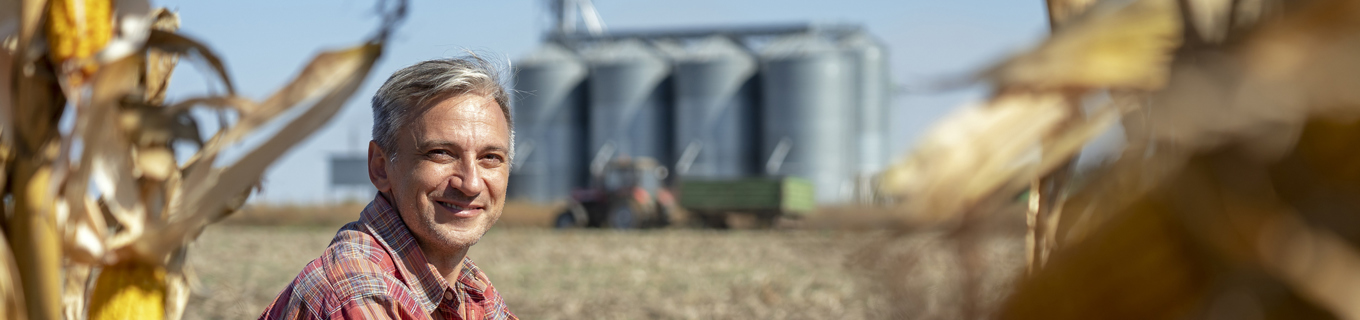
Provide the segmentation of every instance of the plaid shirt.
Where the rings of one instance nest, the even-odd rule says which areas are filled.
[[[308,264],[291,284],[265,310],[260,319],[518,319],[509,310],[484,273],[469,259],[465,259],[457,282],[451,287],[427,260],[416,241],[395,210],[380,193],[363,211],[359,220],[343,226],[322,255]]]

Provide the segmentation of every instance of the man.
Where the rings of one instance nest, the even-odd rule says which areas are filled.
[[[357,220],[342,227],[322,255],[310,263],[264,312],[261,319],[382,319],[517,319],[507,308],[487,277],[465,254],[501,216],[513,152],[513,134],[507,94],[488,61],[476,57],[425,61],[398,71],[385,82],[371,101],[374,115],[373,137],[368,152],[369,177],[379,192]]]

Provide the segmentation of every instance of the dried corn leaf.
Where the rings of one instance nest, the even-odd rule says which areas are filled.
[[[234,163],[222,169],[214,169],[209,164],[185,171],[186,181],[183,185],[183,201],[171,207],[171,216],[175,218],[163,233],[142,242],[140,248],[151,256],[162,256],[191,239],[207,224],[232,211],[243,202],[245,193],[253,187],[268,166],[291,147],[325,124],[354,92],[366,77],[381,52],[382,43],[372,43],[348,49],[322,53],[304,68],[301,74],[274,96],[289,97],[298,101],[312,101],[309,105],[302,106],[304,112],[283,126],[281,130]],[[231,136],[237,132],[248,132],[254,128],[239,124],[230,129],[225,136]],[[211,170],[200,183],[191,182],[196,171]],[[212,151],[206,145],[203,153]]]
[[[93,268],[90,264],[78,264],[72,265],[68,264],[64,269],[63,279],[65,283],[63,290],[63,313],[64,319],[85,319],[85,309],[86,295],[88,284]]]
[[[1183,318],[1205,299],[1209,270],[1202,264],[1195,262],[1203,256],[1161,210],[1163,204],[1147,202],[1138,204],[1122,214],[1106,228],[1096,232],[1094,236],[1071,247],[1054,253],[1045,267],[1019,284],[997,316],[1001,319],[1164,319]]]
[[[24,62],[19,59],[14,59],[13,70],[24,70],[11,73],[13,105],[11,111],[15,145],[12,147],[20,154],[36,154],[47,143],[58,137],[56,125],[62,113],[66,100],[56,75],[44,59],[33,62]]]
[[[1028,182],[1056,169],[1074,156],[1086,142],[1107,129],[1118,117],[1120,108],[1104,107],[1089,119],[1073,118],[1072,109],[1061,94],[1015,94],[998,97],[985,106],[967,109],[944,121],[921,142],[911,157],[887,170],[883,175],[880,187],[885,193],[902,197],[909,212],[922,222],[938,222],[959,214],[985,198],[1000,194],[1012,194],[1024,188]]]
[[[81,161],[81,168],[88,168],[91,179],[106,200],[109,207],[122,229],[109,240],[109,248],[115,249],[138,238],[146,227],[146,210],[135,175],[135,164],[131,154],[132,146],[119,124],[120,102],[126,97],[136,92],[142,56],[132,55],[104,67],[94,78],[90,104],[79,115],[78,123],[86,124],[82,138],[84,148]],[[84,182],[74,181],[79,184]]]
[[[28,55],[30,45],[34,37],[40,29],[43,18],[43,14],[48,1],[42,0],[22,0],[21,12],[17,43],[16,54],[21,59],[16,59],[16,63],[26,64],[34,58],[36,58]]]
[[[229,95],[235,95],[235,87],[221,59],[210,49],[206,45],[185,36],[172,32],[156,29],[151,29],[145,44],[146,48],[159,50],[165,53],[183,56],[197,57],[208,64],[219,78]]]
[[[177,320],[182,318],[190,296],[191,290],[190,280],[195,276],[192,267],[187,263],[188,247],[186,246],[178,249],[171,255],[166,266],[167,279],[166,306],[166,319],[171,320]]]
[[[1360,61],[1352,57],[1360,50],[1360,6],[1351,1],[1317,1],[1315,5],[1297,10],[1283,19],[1271,20],[1257,29],[1259,33],[1247,36],[1244,44],[1219,50],[1189,52],[1176,64],[1167,89],[1155,95],[1150,105],[1135,120],[1142,125],[1125,125],[1126,135],[1134,146],[1160,145],[1193,150],[1209,149],[1230,141],[1250,140],[1254,158],[1265,159],[1277,158],[1291,147],[1307,118],[1318,116],[1346,119],[1360,116],[1360,109],[1351,107],[1360,103],[1360,95],[1350,88],[1360,82]]]
[[[1207,307],[1219,297],[1244,290],[1249,294],[1270,298],[1252,317],[1291,319],[1310,314],[1325,315],[1318,307],[1336,307],[1307,298],[1308,289],[1295,286],[1293,290],[1262,289],[1282,283],[1269,277],[1272,258],[1258,253],[1273,241],[1261,241],[1269,230],[1278,227],[1278,219],[1290,216],[1289,208],[1274,196],[1264,163],[1247,160],[1238,148],[1221,148],[1195,157],[1152,190],[1122,208],[1108,208],[1116,211],[1108,222],[1082,240],[1056,252],[1048,265],[1019,286],[1004,309],[1002,318],[1042,318],[1065,319],[1108,318],[1183,318],[1214,317],[1215,309]]]
[[[162,51],[154,48],[147,50],[147,62],[143,82],[145,86],[145,101],[152,104],[159,104],[163,103],[168,85],[174,69],[178,62],[179,54]],[[179,28],[180,22],[177,14],[164,8],[159,8],[152,13],[153,19],[152,28],[163,31],[174,32]]]
[[[1355,123],[1360,103],[1347,88],[1360,82],[1354,73],[1360,47],[1354,35],[1360,25],[1360,7],[1348,1],[1318,1],[1279,20],[1267,21],[1241,45],[1220,50],[1188,52],[1174,67],[1167,89],[1157,94],[1129,128],[1133,148],[1099,182],[1075,195],[1072,205],[1087,218],[1103,214],[1095,211],[1118,212],[1104,223],[1072,222],[1066,224],[1068,246],[1056,253],[1063,260],[1021,285],[1009,310],[1081,310],[1072,317],[1105,317],[1134,311],[1117,308],[1094,310],[1069,301],[1091,296],[1104,297],[1101,306],[1138,305],[1186,316],[1216,316],[1212,302],[1237,290],[1257,298],[1255,317],[1296,319],[1322,317],[1360,318],[1360,310],[1351,302],[1360,296],[1360,256],[1354,248],[1360,241],[1360,215],[1360,167],[1360,123]],[[1211,270],[1202,276],[1216,284],[1201,296],[1187,298],[1196,304],[1187,315],[1183,306],[1137,300],[1156,285],[1072,277],[1093,272],[1147,279],[1175,273],[1179,270]],[[1164,239],[1180,239],[1197,252],[1173,264],[1111,266],[1107,263],[1134,258],[1165,243]],[[1167,216],[1168,229],[1180,233],[1175,237],[1150,231],[1119,232],[1137,226],[1135,215]],[[1094,250],[1089,247],[1112,241],[1147,242],[1140,248]],[[1182,289],[1160,291],[1159,296],[1206,290],[1181,280]],[[1194,313],[1195,308],[1208,309],[1207,315]],[[1242,273],[1259,275],[1242,279]]]
[[[1050,27],[1055,30],[1060,29],[1063,25],[1086,11],[1089,7],[1097,2],[1096,0],[1046,0],[1046,6],[1050,23]]]
[[[1220,43],[1226,38],[1230,21],[1234,12],[1233,0],[1195,0],[1186,1],[1182,9],[1186,11],[1183,15],[1188,20],[1187,29],[1193,30],[1198,38],[1211,43]]]
[[[1304,108],[1313,112],[1328,112],[1335,116],[1356,116],[1355,104],[1360,104],[1360,95],[1354,88],[1360,81],[1360,60],[1354,57],[1360,50],[1360,3],[1352,1],[1310,1],[1290,14],[1272,21],[1250,37],[1239,55],[1247,71],[1243,73],[1248,83],[1243,85],[1242,93],[1255,95],[1238,99],[1265,99],[1279,107]]]
[[[1360,319],[1360,305],[1354,302],[1360,295],[1360,275],[1355,274],[1360,268],[1360,257],[1355,248],[1339,237],[1327,231],[1310,228],[1301,221],[1285,216],[1279,220],[1266,222],[1261,231],[1261,244],[1259,248],[1263,257],[1263,265],[1275,274],[1288,282],[1306,298],[1346,319]]]
[[[165,181],[174,172],[178,170],[172,151],[167,148],[161,147],[145,147],[136,149],[135,158],[136,164],[134,173],[140,173],[140,177],[152,179],[156,181]]]
[[[88,197],[82,197],[73,201],[58,201],[58,207],[64,207],[71,211],[70,217],[64,220],[59,218],[59,221],[65,221],[63,242],[65,246],[66,257],[76,262],[93,265],[101,263],[105,252],[105,241],[108,228],[98,204]]]
[[[1085,14],[1057,31],[1037,48],[1009,59],[983,74],[1003,88],[1021,87],[1034,89],[1108,88],[1150,90],[1160,88],[1165,80],[1168,64],[1175,48],[1179,45],[1181,28],[1175,0],[1140,0],[1130,3],[1108,1],[1097,4]]]
[[[113,0],[116,24],[118,32],[90,63],[105,64],[121,59],[128,55],[144,55],[143,46],[147,39],[156,17],[151,11],[149,0]]]
[[[346,85],[353,80],[347,77],[354,72],[353,67],[345,65],[359,60],[349,61],[339,52],[320,55],[302,71],[302,75],[296,78],[287,85],[262,102],[256,109],[242,110],[242,116],[239,122],[224,137],[224,142],[231,142],[239,140],[259,126],[299,105],[305,100],[317,97],[317,92],[325,92],[333,88]]]
[[[146,83],[146,102],[156,105],[165,102],[166,94],[166,88],[170,83],[170,75],[173,74],[175,65],[180,64],[180,54],[167,52],[157,49],[147,49],[147,65],[146,74],[141,82]],[[151,26],[156,30],[173,31],[180,29],[180,16],[162,7],[151,14],[156,17]]]
[[[254,110],[259,108],[255,102],[245,98],[229,95],[222,96],[214,96],[191,98],[179,101],[172,105],[166,107],[166,113],[175,114],[181,114],[193,107],[198,106],[205,106],[213,108],[222,109],[234,108],[240,110]]]

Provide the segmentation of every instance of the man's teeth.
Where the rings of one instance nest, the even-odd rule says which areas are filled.
[[[439,204],[454,211],[461,211],[466,209],[468,209],[463,207],[444,202],[439,202]]]

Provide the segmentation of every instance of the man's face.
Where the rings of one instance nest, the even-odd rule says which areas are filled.
[[[508,124],[495,100],[485,95],[467,94],[444,100],[430,108],[409,125],[397,129],[395,161],[385,156],[374,143],[370,147],[370,173],[377,189],[388,194],[405,223],[426,251],[454,252],[471,247],[496,222],[503,210],[510,166],[508,155],[510,146]]]

